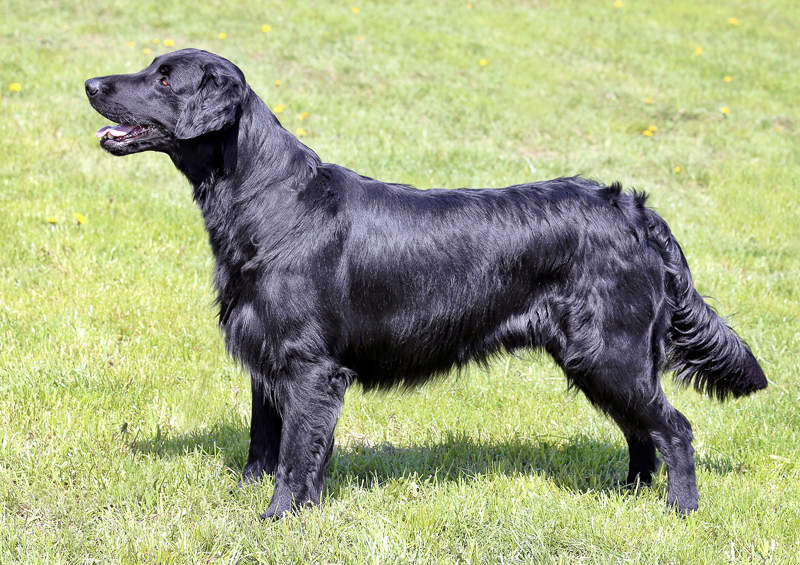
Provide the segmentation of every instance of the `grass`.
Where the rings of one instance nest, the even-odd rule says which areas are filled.
[[[12,1],[4,3],[0,45],[0,393],[0,561],[63,563],[306,562],[311,563],[480,562],[658,563],[797,562],[800,551],[800,361],[800,189],[797,102],[800,80],[796,33],[800,10],[792,0],[712,2],[524,2],[358,2],[359,14],[346,4]],[[669,396],[695,427],[701,510],[684,521],[664,509],[666,479],[663,469],[653,486],[634,495],[614,488],[628,465],[623,439],[614,425],[570,392],[555,364],[540,356],[510,357],[409,394],[348,392],[322,506],[278,523],[260,523],[256,517],[268,505],[272,482],[231,493],[247,454],[249,397],[248,378],[224,354],[212,307],[211,260],[202,223],[185,182],[163,155],[143,154],[117,160],[99,150],[92,133],[105,123],[86,102],[82,82],[92,75],[136,71],[165,49],[163,41],[215,51],[237,62],[268,104],[286,106],[279,119],[326,159],[368,175],[425,186],[498,186],[577,173],[646,190],[685,248],[698,285],[752,345],[773,384],[763,394],[722,405],[664,382]]]

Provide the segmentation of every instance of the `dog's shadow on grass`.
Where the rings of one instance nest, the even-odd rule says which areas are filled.
[[[425,445],[395,446],[387,443],[376,445],[352,443],[339,446],[329,469],[328,495],[335,497],[340,490],[355,484],[366,489],[408,477],[419,482],[433,481],[482,480],[488,477],[542,474],[561,487],[581,491],[612,489],[627,471],[627,452],[622,446],[583,436],[563,438],[550,437],[530,438],[511,437],[503,440],[483,440],[465,435],[451,435],[441,441]]]
[[[614,490],[627,473],[628,455],[624,440],[614,443],[583,435],[566,437],[542,436],[531,438],[511,437],[505,440],[482,440],[463,434],[449,436],[440,442],[406,446],[395,446],[388,443],[374,444],[352,441],[337,443],[327,475],[326,495],[335,497],[344,490],[353,486],[370,489],[398,480],[411,478],[419,482],[433,481],[482,480],[487,477],[542,474],[559,487],[581,492]],[[249,438],[249,429],[230,423],[219,423],[210,428],[175,436],[159,433],[149,440],[134,440],[131,445],[133,451],[163,457],[174,457],[197,451],[221,456],[233,475],[238,475],[246,460]],[[743,472],[743,465],[720,453],[696,456],[697,467],[718,474]]]

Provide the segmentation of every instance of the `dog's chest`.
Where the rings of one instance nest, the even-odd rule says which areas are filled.
[[[232,269],[223,264],[218,264],[215,273],[215,281],[218,291],[219,321],[229,353],[252,372],[272,372],[278,369],[285,354],[286,344],[291,342],[309,326],[307,312],[299,298],[307,294],[300,290],[304,285],[300,284],[296,277],[283,271]]]
[[[257,291],[252,281],[237,272],[232,272],[223,265],[218,264],[215,273],[215,281],[218,293],[219,323],[224,335],[227,348],[230,354],[252,371],[256,371],[265,364],[267,354],[268,326],[265,322],[264,308],[259,308]]]

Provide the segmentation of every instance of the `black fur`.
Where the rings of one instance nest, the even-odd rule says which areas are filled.
[[[497,189],[426,190],[369,179],[340,166],[325,163],[284,129],[231,62],[205,51],[185,50],[161,56],[140,73],[89,79],[86,86],[93,107],[106,117],[142,126],[137,137],[100,141],[105,149],[119,155],[145,150],[166,152],[192,183],[216,260],[215,278],[222,327],[229,351],[252,375],[253,406],[250,450],[242,481],[248,483],[275,472],[275,493],[265,516],[278,516],[308,503],[318,503],[333,444],[333,434],[347,387],[354,381],[369,389],[415,384],[506,349],[541,348],[561,365],[569,382],[618,423],[631,449],[628,482],[649,482],[657,466],[656,449],[662,454],[668,469],[668,503],[685,513],[697,508],[691,425],[666,399],[658,381],[661,369],[674,368],[678,379],[721,398],[746,394],[765,387],[766,378],[748,348],[696,293],[683,253],[663,220],[645,206],[645,194],[623,193],[618,183],[607,187],[576,176]]]

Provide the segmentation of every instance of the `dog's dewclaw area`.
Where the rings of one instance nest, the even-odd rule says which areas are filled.
[[[800,77],[796,38],[800,7],[788,0],[757,2],[490,2],[318,3],[248,2],[207,5],[156,2],[43,4],[12,0],[4,5],[0,43],[0,563],[793,563],[800,552],[800,200],[797,101]],[[227,357],[216,322],[209,242],[188,183],[164,154],[144,153],[117,160],[99,148],[96,133],[120,138],[135,131],[101,118],[86,102],[85,78],[138,71],[160,54],[187,46],[213,51],[236,63],[283,124],[324,159],[372,177],[422,186],[502,186],[577,174],[644,190],[683,248],[697,287],[750,345],[771,384],[765,391],[723,404],[663,381],[670,402],[692,422],[701,508],[686,519],[664,508],[668,480],[662,466],[650,488],[618,488],[628,472],[627,445],[618,428],[572,391],[555,363],[540,355],[504,356],[408,393],[348,391],[321,505],[274,523],[257,519],[272,495],[273,479],[237,490],[249,443],[250,379]]]

